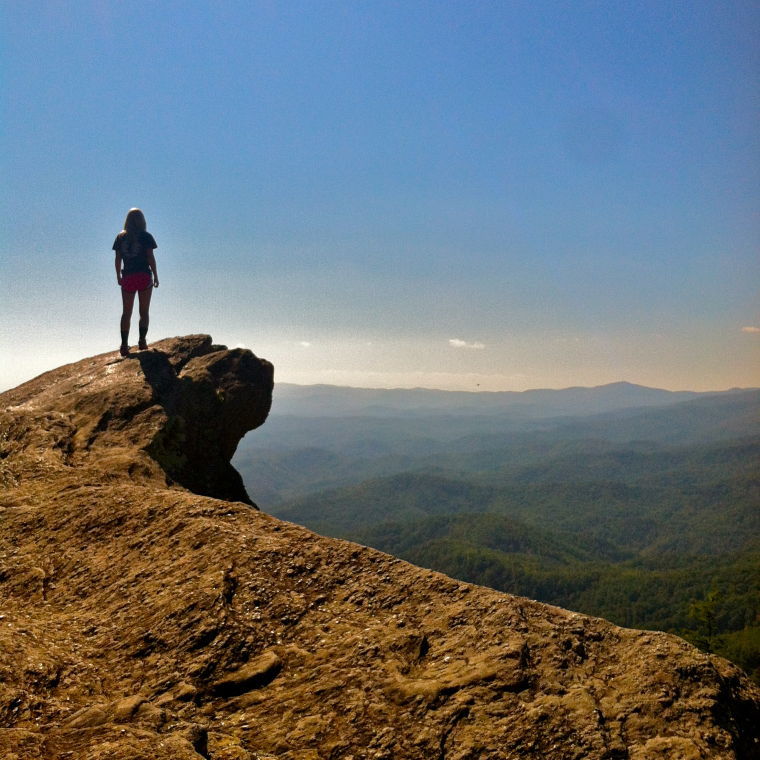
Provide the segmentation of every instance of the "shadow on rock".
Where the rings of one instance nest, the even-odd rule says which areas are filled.
[[[259,359],[246,349],[231,349],[212,345],[210,337],[205,339],[179,350],[173,345],[165,347],[158,343],[152,350],[141,352],[137,357],[146,379],[153,390],[155,400],[164,410],[167,420],[144,450],[159,464],[171,480],[197,493],[227,500],[241,501],[255,506],[246,492],[242,479],[230,462],[240,440],[247,432],[263,424],[270,409],[273,384],[272,365]]]

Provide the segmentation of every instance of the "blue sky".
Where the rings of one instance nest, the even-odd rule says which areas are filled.
[[[274,362],[279,381],[384,387],[415,386],[488,390],[599,384],[623,379],[668,388],[716,389],[760,384],[759,50],[760,6],[753,2],[380,1],[242,2],[0,2],[2,184],[0,191],[0,389],[55,366],[117,347],[120,301],[109,247],[130,206],[142,207],[155,238],[161,286],[154,295],[150,339],[202,331],[229,345],[244,345]]]

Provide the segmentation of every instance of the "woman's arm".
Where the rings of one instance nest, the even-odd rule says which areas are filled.
[[[117,284],[121,285],[122,281],[121,268],[122,261],[121,260],[121,256],[120,252],[116,251],[115,256],[115,267],[117,280]]]
[[[149,249],[147,255],[147,260],[153,276],[153,287],[159,287],[159,281],[157,273],[156,263],[153,251],[153,249]]]

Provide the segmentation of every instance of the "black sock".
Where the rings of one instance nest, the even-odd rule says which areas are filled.
[[[148,329],[147,325],[143,326],[141,323],[139,326],[139,338],[140,342],[145,342]]]
[[[124,346],[128,346],[128,342],[129,330],[125,331],[123,330],[121,331],[121,335],[122,345]]]

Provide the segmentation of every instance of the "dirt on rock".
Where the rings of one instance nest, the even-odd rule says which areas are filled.
[[[323,537],[255,510],[229,461],[242,434],[264,422],[271,404],[272,367],[246,350],[214,346],[207,335],[166,340],[127,360],[108,354],[59,368],[0,396],[0,756],[7,760],[470,760],[536,758],[551,760],[636,760],[759,757],[760,694],[741,671],[726,660],[703,654],[675,636],[620,628],[605,621],[457,581],[361,546]]]

